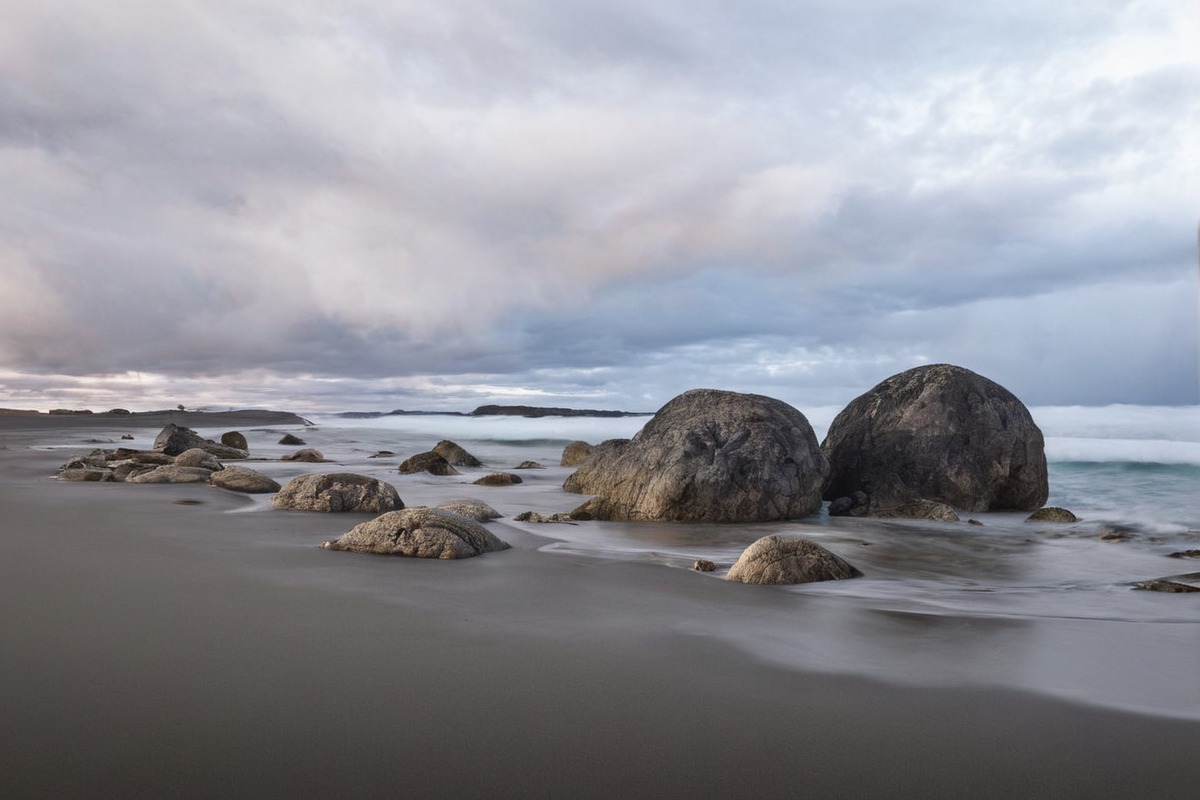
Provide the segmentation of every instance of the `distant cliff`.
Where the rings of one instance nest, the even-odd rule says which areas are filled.
[[[469,416],[506,416],[539,417],[557,416],[568,417],[614,417],[647,416],[650,414],[640,412],[632,412],[609,410],[576,409],[552,407],[539,407],[519,405],[483,405],[471,412]]]

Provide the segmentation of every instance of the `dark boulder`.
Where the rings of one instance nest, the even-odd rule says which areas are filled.
[[[292,446],[301,446],[307,444],[304,440],[292,434],[288,433],[283,436],[277,443],[281,445]]]
[[[597,445],[563,486],[567,491],[597,495],[571,513],[577,519],[743,522],[800,518],[816,512],[821,506],[820,491],[828,466],[804,414],[782,401],[758,395],[703,389],[683,393],[666,404],[632,440],[611,440]]]
[[[832,502],[862,491],[869,499],[870,513],[920,500],[936,501],[970,511],[1039,509],[1049,495],[1043,435],[1022,402],[999,384],[961,367],[939,364],[915,368],[891,377],[854,400],[835,418],[821,447],[831,464],[823,495]]]
[[[222,434],[220,440],[222,444],[239,449],[248,451],[248,443],[245,436],[241,433],[237,431],[229,431]]]
[[[205,439],[191,429],[169,422],[157,436],[153,445],[154,450],[173,456],[177,456],[190,449],[199,448],[221,459],[245,459],[249,455],[246,450],[225,445]]]
[[[452,476],[460,474],[444,457],[432,451],[419,453],[403,461],[398,468],[399,474],[411,474],[426,472],[438,476]]]
[[[523,481],[521,477],[509,472],[495,472],[484,476],[474,481],[474,485],[497,487],[510,486],[523,483]]]
[[[453,441],[442,440],[430,451],[440,456],[449,464],[454,466],[475,467],[481,467],[482,463],[475,457]]]

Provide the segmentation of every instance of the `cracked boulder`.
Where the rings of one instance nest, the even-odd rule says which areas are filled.
[[[320,547],[331,550],[442,559],[454,559],[471,557],[485,553],[509,549],[509,545],[498,538],[478,522],[442,509],[423,507],[416,507],[390,512],[356,526],[335,540],[324,542]]]
[[[355,512],[378,513],[405,508],[394,486],[378,479],[352,473],[325,473],[299,476],[293,479],[271,498],[271,506],[277,509],[325,512]]]
[[[730,581],[754,584],[793,584],[854,578],[863,574],[850,563],[823,547],[807,539],[777,535],[770,535],[757,540],[746,549],[733,565],[726,577]]]

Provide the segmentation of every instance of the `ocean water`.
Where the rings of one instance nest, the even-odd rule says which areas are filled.
[[[1008,686],[1143,712],[1200,718],[1200,595],[1135,591],[1134,582],[1200,572],[1200,559],[1173,556],[1200,546],[1200,407],[1042,407],[1030,409],[1046,437],[1051,489],[1048,504],[1067,507],[1081,519],[1073,524],[1030,523],[1023,512],[970,514],[978,524],[832,518],[823,513],[802,520],[744,525],[594,522],[546,524],[512,522],[520,511],[567,512],[584,499],[560,489],[571,469],[557,466],[566,443],[629,437],[649,418],[528,418],[437,415],[351,419],[330,415],[308,415],[314,426],[297,432],[342,468],[392,481],[407,505],[433,504],[460,496],[488,501],[513,526],[546,537],[543,553],[600,562],[626,561],[688,571],[696,558],[716,561],[719,570],[695,580],[718,580],[747,545],[770,532],[805,536],[846,557],[864,573],[864,578],[791,587],[757,587],[775,599],[751,616],[679,622],[682,633],[701,629],[772,663],[839,672],[851,672],[920,684]],[[397,475],[399,461],[444,439],[454,440],[487,465],[455,477]],[[500,489],[471,486],[470,481],[488,471],[509,470],[528,459],[545,467],[522,471],[522,485]],[[281,480],[306,471],[331,471],[331,465],[272,463],[263,467]],[[804,409],[820,440],[839,408]],[[295,448],[254,445],[255,455],[275,457]],[[248,511],[264,508],[261,498]]]

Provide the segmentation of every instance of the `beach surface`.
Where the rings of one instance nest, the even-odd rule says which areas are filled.
[[[454,563],[325,552],[317,547],[370,515],[286,513],[261,509],[249,498],[209,487],[67,483],[52,478],[63,461],[134,425],[140,438],[152,438],[162,421],[0,416],[0,600],[0,796],[18,798],[455,797],[1073,797],[1190,796],[1200,784],[1200,718],[1117,709],[1015,688],[889,680],[885,662],[866,671],[878,677],[816,669],[732,644],[728,629],[742,619],[746,637],[764,636],[788,614],[791,639],[815,651],[840,648],[839,637],[870,637],[872,616],[840,605],[837,595],[810,598],[771,587],[741,586],[652,563],[595,558],[547,547],[550,537],[499,520],[490,527],[514,549]],[[1110,645],[1126,669],[1200,671],[1200,642],[1175,649],[1168,665],[1133,632]],[[971,622],[982,640],[1012,635],[1013,624],[1000,620]],[[220,420],[228,428],[274,424],[250,413]],[[914,622],[910,649],[922,648],[923,633]],[[898,638],[897,661],[912,657]]]

